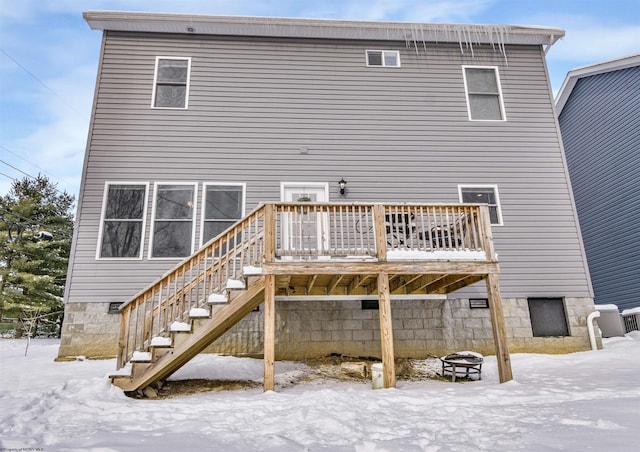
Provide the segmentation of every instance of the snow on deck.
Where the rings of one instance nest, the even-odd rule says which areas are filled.
[[[470,250],[466,249],[462,250],[439,250],[431,251],[387,249],[387,259],[390,260],[482,260],[482,261],[486,260],[486,251]]]

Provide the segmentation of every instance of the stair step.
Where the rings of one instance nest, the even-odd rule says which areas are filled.
[[[227,293],[226,292],[222,294],[216,293],[209,294],[208,301],[207,299],[208,304],[219,304],[226,303],[229,301]]]
[[[212,315],[210,309],[202,308],[191,308],[189,312],[189,316],[191,319],[200,318],[208,318]]]
[[[229,290],[246,290],[247,286],[246,285],[246,280],[242,279],[241,280],[235,279],[228,279],[226,285],[226,289]]]
[[[131,356],[130,362],[135,363],[144,363],[151,362],[152,358],[152,353],[150,352],[134,351],[132,357]]]
[[[167,337],[158,336],[154,337],[153,337],[150,343],[150,347],[171,347],[172,343],[171,338]]]
[[[170,332],[191,332],[192,328],[190,323],[188,323],[175,321],[171,324],[170,328]]]
[[[132,374],[132,364],[128,362],[125,366],[108,375],[108,379],[109,377],[113,383],[116,379],[130,379]]]

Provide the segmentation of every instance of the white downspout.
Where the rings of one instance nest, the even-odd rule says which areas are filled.
[[[594,329],[593,320],[596,318],[600,317],[600,312],[598,311],[594,311],[587,316],[587,325],[590,342],[592,350],[597,350],[597,346]]]

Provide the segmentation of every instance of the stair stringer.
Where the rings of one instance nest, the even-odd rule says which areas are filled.
[[[265,278],[261,277],[250,285],[247,290],[240,293],[230,301],[228,305],[216,312],[213,318],[207,322],[203,322],[198,328],[170,352],[160,357],[154,362],[146,364],[147,368],[142,372],[132,372],[132,377],[119,376],[113,379],[113,384],[126,391],[132,391],[144,388],[156,381],[165,379],[180,368],[258,307],[264,300]]]

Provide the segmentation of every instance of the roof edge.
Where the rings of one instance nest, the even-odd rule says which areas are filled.
[[[580,79],[586,77],[624,69],[637,66],[640,66],[640,53],[636,53],[600,62],[583,66],[574,69],[568,72],[556,97],[556,111],[558,116],[561,113],[575,86]]]
[[[559,28],[536,26],[400,22],[380,22],[347,20],[215,15],[161,13],[89,10],[83,13],[84,18],[92,29],[103,30],[199,34],[279,37],[350,39],[370,40],[449,42],[504,44],[530,44],[551,46],[566,33]]]

